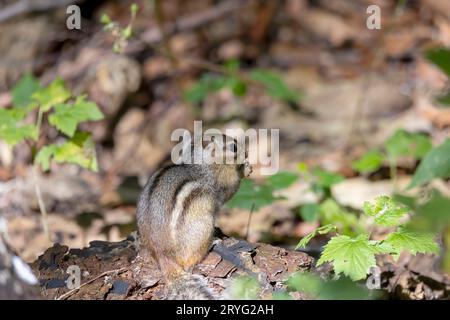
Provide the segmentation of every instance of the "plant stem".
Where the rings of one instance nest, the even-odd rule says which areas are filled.
[[[397,191],[397,165],[395,157],[389,157],[389,161],[390,175],[393,182],[393,188],[394,192]]]
[[[249,213],[248,222],[247,220],[246,234],[245,239],[248,241],[249,232],[251,220],[252,215],[255,208],[255,203],[252,203],[252,205],[251,209]]]
[[[43,200],[41,191],[40,187],[38,183],[37,174],[37,166],[33,163],[32,170],[33,180],[35,188],[35,191],[38,202],[39,207],[41,214],[41,219],[44,232],[45,235],[47,239],[51,242],[51,238],[48,225],[47,212],[44,201]]]
[[[35,189],[35,193],[37,198],[40,211],[41,215],[41,220],[45,236],[52,243],[49,227],[48,225],[47,212],[42,196],[41,190],[38,182],[37,173],[38,169],[36,164],[34,162],[38,144],[39,140],[41,125],[42,125],[43,113],[41,106],[38,111],[37,119],[36,124],[36,133],[37,131],[36,141],[33,147],[32,168],[33,181]]]

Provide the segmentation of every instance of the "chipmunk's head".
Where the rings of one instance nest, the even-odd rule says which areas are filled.
[[[202,143],[203,147],[203,159],[206,164],[217,166],[223,166],[229,170],[237,170],[242,177],[251,175],[252,169],[248,161],[248,153],[245,145],[245,141],[239,141],[232,137],[222,134],[204,134]]]

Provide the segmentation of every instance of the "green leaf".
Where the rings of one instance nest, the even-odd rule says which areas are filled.
[[[35,159],[35,163],[39,164],[44,172],[49,170],[50,165],[50,161],[54,154],[55,150],[58,146],[56,145],[47,145],[49,146],[45,146],[39,150],[39,151],[36,155]]]
[[[373,247],[375,254],[390,254],[394,252],[395,252],[395,250],[391,244],[385,241],[380,241],[370,240],[369,242]]]
[[[132,20],[135,19],[137,13],[139,8],[138,9],[138,5],[135,3],[133,3],[130,7],[131,14]]]
[[[35,162],[41,165],[44,171],[48,170],[51,157],[58,163],[72,163],[96,172],[98,168],[95,150],[95,146],[89,134],[84,132],[76,132],[72,139],[69,140],[63,144],[59,145],[50,145],[45,147],[40,150],[35,159]]]
[[[100,19],[100,21],[101,23],[107,25],[105,24],[110,24],[112,21],[109,16],[110,15],[108,15],[105,13],[103,13]]]
[[[311,222],[317,220],[319,215],[320,208],[318,204],[314,203],[307,203],[303,205],[302,205],[300,209],[300,214],[301,216],[304,221]]]
[[[189,102],[193,104],[201,102],[206,98],[208,94],[218,91],[226,86],[227,82],[227,78],[220,76],[215,76],[208,74],[204,74],[193,86],[191,89],[187,90],[184,94],[184,99]]]
[[[431,198],[425,203],[420,205],[416,210],[417,214],[413,217],[413,221],[411,221],[411,225],[417,229],[431,231],[436,232],[440,232],[449,224],[450,220],[450,198],[445,197],[435,190],[432,193]],[[419,223],[414,223],[417,218]],[[416,227],[420,223],[420,229]]]
[[[446,94],[441,96],[437,97],[437,101],[438,103],[447,107],[448,106],[450,106],[450,92]]]
[[[64,102],[70,98],[71,94],[66,88],[63,80],[58,78],[53,81],[50,85],[45,88],[39,90],[32,94],[32,99],[38,102],[43,112],[50,110],[54,105],[59,104]]]
[[[434,48],[434,49],[427,50],[425,54],[426,58],[437,66],[449,77],[450,77],[450,50],[445,48]]]
[[[129,25],[121,31],[122,35],[123,38],[125,39],[129,39],[132,35],[132,27],[133,26]]]
[[[345,179],[342,175],[324,170],[320,168],[316,167],[317,168],[314,168],[312,173],[316,178],[316,183],[320,186],[325,188],[329,188],[332,186],[341,182]]]
[[[258,280],[256,278],[248,276],[242,276],[235,278],[232,282],[230,286],[230,293],[233,299],[247,300],[250,299],[257,299],[259,294],[261,290]]]
[[[275,197],[273,194],[273,189],[266,185],[255,185],[252,180],[244,179],[241,183],[239,189],[233,197],[227,202],[227,206],[231,208],[240,208],[250,210],[254,204],[254,209],[258,210],[262,207],[269,205],[275,201],[275,200],[282,199],[281,197]]]
[[[292,185],[294,182],[298,180],[298,176],[294,173],[286,171],[281,171],[267,178],[267,184],[275,190],[283,189],[288,187]]]
[[[404,205],[410,209],[412,210],[415,209],[416,205],[416,201],[415,197],[408,196],[403,194],[396,193],[392,196],[395,201]]]
[[[419,186],[429,182],[435,178],[446,178],[450,177],[450,139],[447,139],[444,143],[433,149],[426,155],[418,167],[408,188],[411,188]]]
[[[272,300],[293,300],[293,297],[286,292],[284,291],[274,291],[272,294]]]
[[[240,65],[240,64],[239,60],[235,59],[232,59],[225,62],[224,67],[231,73],[239,71]]]
[[[368,273],[371,267],[376,266],[375,255],[375,251],[369,240],[369,236],[366,234],[361,234],[355,238],[351,238],[345,235],[333,237],[325,246],[321,256],[317,264],[319,266],[326,262],[333,262],[333,268],[336,274],[342,273],[350,278],[354,281],[364,279]]]
[[[364,202],[363,209],[365,213],[373,217],[376,223],[382,226],[396,226],[400,224],[400,220],[404,215],[408,213],[409,209],[406,207],[396,202],[388,196],[378,196],[372,203],[368,202],[369,201]]]
[[[419,133],[411,133],[401,129],[395,132],[386,142],[386,149],[389,157],[394,159],[403,156],[410,156],[419,159],[423,158],[431,149],[432,145],[431,141],[429,137],[423,134]]]
[[[331,224],[337,227],[338,230],[343,233],[353,235],[354,233],[353,229],[360,229],[358,222],[358,218],[353,214],[347,211],[338,204],[334,199],[328,198],[320,204],[320,208],[319,212],[320,216],[320,219],[323,224]]]
[[[308,167],[306,163],[302,162],[301,162],[297,164],[297,169],[303,174],[309,173],[308,172]]]
[[[403,227],[399,227],[397,231],[391,234],[386,238],[385,242],[389,244],[393,247],[395,253],[398,255],[403,251],[408,251],[412,254],[421,253],[439,253],[439,247],[435,240],[435,235],[431,233],[413,231]]]
[[[369,291],[366,287],[352,281],[346,277],[340,277],[339,279],[326,281],[316,274],[310,273],[305,273],[297,272],[290,277],[286,282],[287,288],[293,290],[309,294],[313,299],[320,300],[353,300],[372,299],[377,298],[377,294]]]
[[[305,248],[312,238],[319,234],[322,235],[336,230],[336,227],[332,225],[328,224],[318,228],[316,230],[302,238],[297,245],[295,249],[304,248]]]
[[[245,95],[247,91],[247,87],[246,84],[238,79],[232,79],[229,84],[231,90],[235,96],[240,97],[244,96]]]
[[[35,127],[31,125],[24,125],[22,126],[6,128],[0,128],[0,138],[10,145],[14,146],[15,145],[21,142],[26,139],[30,138],[31,139],[35,139],[36,137],[37,132]]]
[[[0,139],[4,140],[8,144],[13,146],[19,143],[28,138],[32,139],[36,139],[37,133],[35,126],[31,125],[24,125],[20,122],[25,116],[25,110],[17,108],[7,109],[0,108]]]
[[[73,136],[79,123],[87,120],[95,121],[103,119],[103,115],[96,104],[92,102],[86,101],[85,96],[78,96],[74,104],[58,104],[54,107],[54,111],[49,117],[49,122],[59,130],[64,133],[70,137]]]
[[[366,173],[373,172],[377,170],[381,167],[382,164],[384,159],[384,155],[380,152],[375,150],[370,150],[360,158],[352,163],[352,168],[358,172],[362,173]]]
[[[12,89],[11,93],[12,95],[12,102],[15,107],[26,107],[32,102],[31,98],[32,94],[41,88],[38,80],[31,74],[27,72],[21,79]]]
[[[267,94],[275,98],[283,101],[297,103],[299,100],[299,94],[288,87],[280,77],[276,73],[266,70],[260,69],[256,69],[250,72],[250,78],[255,81],[260,82],[266,88]]]

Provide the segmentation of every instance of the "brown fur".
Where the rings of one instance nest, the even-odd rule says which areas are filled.
[[[244,172],[244,166],[237,164],[217,164],[191,165],[184,164],[168,166],[158,171],[152,176],[142,192],[138,204],[137,221],[143,249],[149,251],[153,257],[157,261],[167,283],[168,290],[167,299],[209,299],[213,297],[198,278],[191,274],[193,268],[204,259],[212,244],[212,238],[214,230],[214,216],[219,207],[237,191]]]

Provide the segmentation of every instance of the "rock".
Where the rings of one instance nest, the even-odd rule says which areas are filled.
[[[164,281],[161,281],[161,274],[153,261],[145,261],[137,252],[137,245],[135,236],[131,236],[120,242],[92,241],[89,247],[81,249],[69,249],[65,246],[55,245],[50,248],[32,264],[32,269],[38,274],[42,294],[48,299],[160,299],[164,297]],[[292,251],[264,244],[252,244],[232,238],[226,238],[221,243],[230,250],[239,254],[246,267],[264,279],[265,287],[270,286],[270,291],[279,290],[280,284],[275,285],[271,282],[282,281],[292,272],[309,269],[313,259],[304,253]],[[205,275],[210,286],[221,293],[224,289],[223,284],[229,283],[229,279],[243,273],[231,263],[225,260],[215,252],[210,252],[208,256],[194,269],[194,273]],[[67,287],[61,286],[64,279],[60,275],[66,275],[68,266],[76,266],[80,267],[81,287],[77,290],[70,291]]]

